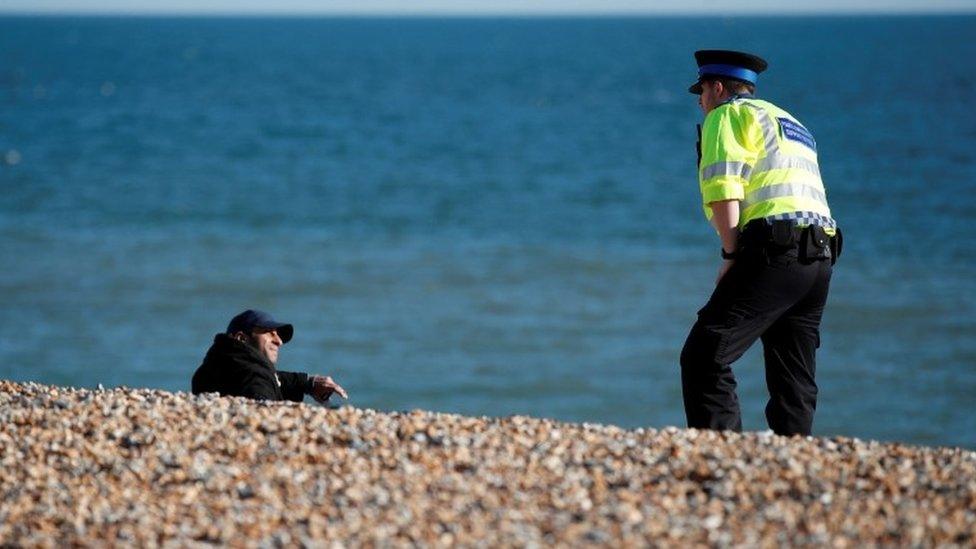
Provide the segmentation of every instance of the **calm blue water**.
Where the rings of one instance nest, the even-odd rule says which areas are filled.
[[[759,93],[793,112],[817,137],[831,204],[847,235],[846,254],[836,271],[817,372],[821,393],[815,433],[976,448],[976,239],[972,198],[976,135],[972,93],[976,86],[976,17],[904,18],[347,20],[247,19],[0,19],[0,303],[0,378],[85,386],[97,383],[184,390],[211,340],[232,315],[249,306],[266,309],[296,325],[296,338],[281,351],[281,369],[330,373],[348,388],[353,405],[389,410],[417,408],[486,415],[523,414],[634,426],[684,425],[677,356],[696,311],[709,296],[717,266],[717,240],[701,215],[694,164],[694,127],[701,115],[686,88],[694,74],[693,49],[722,46],[755,51],[770,59]],[[746,429],[765,429],[761,354],[756,347],[737,366]]]

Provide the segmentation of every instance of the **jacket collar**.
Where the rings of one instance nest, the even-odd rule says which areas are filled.
[[[251,361],[275,371],[275,367],[254,347],[238,340],[225,333],[218,333],[214,337],[213,349],[221,354]]]
[[[753,94],[745,93],[738,94],[733,94],[719,105],[722,105],[733,102],[740,99],[755,99],[755,96]]]

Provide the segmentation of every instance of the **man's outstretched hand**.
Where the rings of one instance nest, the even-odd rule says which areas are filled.
[[[311,394],[316,401],[325,404],[334,392],[338,394],[343,398],[347,400],[348,396],[344,389],[329,376],[311,375],[312,385],[312,389]]]

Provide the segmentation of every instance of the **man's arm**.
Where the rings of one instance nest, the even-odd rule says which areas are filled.
[[[709,203],[713,213],[712,222],[720,237],[722,248],[728,253],[733,253],[737,250],[738,236],[739,238],[738,226],[740,214],[738,200],[723,200]]]
[[[736,253],[739,235],[738,226],[740,215],[738,200],[723,200],[709,203],[713,215],[711,220],[720,237],[722,249],[728,253]],[[732,266],[734,260],[723,260],[716,281],[716,285]]]
[[[307,386],[309,376],[305,373],[288,372],[279,370],[277,373],[278,379],[280,380],[282,393],[284,399],[296,402],[302,402]]]
[[[309,392],[315,400],[321,403],[326,403],[332,394],[338,394],[344,399],[348,399],[348,395],[344,389],[329,376],[315,375],[309,376]]]
[[[298,373],[278,371],[278,375],[281,382],[284,399],[301,402],[304,394],[310,394],[317,402],[324,403],[335,392],[345,399],[349,397],[344,389],[329,376],[315,375],[310,375],[303,373]]]

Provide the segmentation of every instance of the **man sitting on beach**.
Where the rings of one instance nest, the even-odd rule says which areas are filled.
[[[338,393],[343,399],[348,396],[342,387],[327,376],[280,371],[275,368],[280,346],[291,340],[294,332],[293,325],[276,321],[267,313],[255,310],[247,310],[235,316],[230,322],[226,332],[217,334],[201,365],[192,377],[192,394],[218,392],[222,396],[240,396],[254,399],[279,401],[286,400],[301,402],[305,394],[312,395],[317,402],[326,403],[333,393]]]

